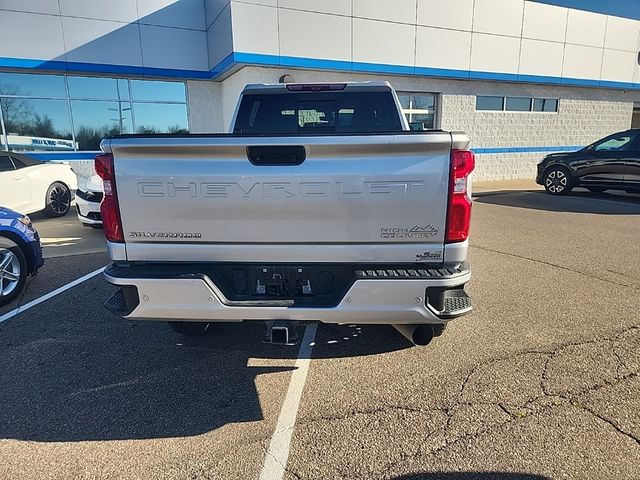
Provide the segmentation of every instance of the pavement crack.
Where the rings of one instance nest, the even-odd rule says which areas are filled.
[[[640,438],[626,431],[621,427],[611,420],[600,414],[591,408],[587,406],[577,403],[572,403],[572,405],[591,414],[592,415],[610,426],[619,433],[624,436],[634,441],[640,446]]]
[[[615,285],[634,289],[638,289],[635,285],[618,282],[579,270],[570,268],[562,265],[526,256],[503,251],[493,249],[472,244],[470,247],[489,252],[525,260],[544,265],[557,268],[566,271],[578,274],[588,278],[597,280]]]

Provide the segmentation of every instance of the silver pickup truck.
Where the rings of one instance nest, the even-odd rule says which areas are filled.
[[[103,178],[105,195],[100,208],[112,263],[105,271],[107,281],[122,288],[107,302],[107,308],[128,319],[167,320],[175,331],[186,334],[203,333],[214,322],[266,321],[273,342],[289,342],[293,322],[391,324],[416,344],[425,344],[440,334],[448,321],[471,311],[471,303],[463,288],[470,278],[467,256],[471,205],[469,176],[475,165],[466,134],[409,129],[394,90],[385,82],[356,83],[247,85],[239,100],[231,134],[124,135],[103,140],[95,171]]]

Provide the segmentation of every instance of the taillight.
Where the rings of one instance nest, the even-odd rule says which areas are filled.
[[[474,170],[475,164],[475,160],[473,152],[466,150],[457,150],[453,149],[451,155],[449,198],[446,235],[445,239],[446,243],[461,242],[468,238],[470,223],[472,202],[468,192],[468,176]]]
[[[115,179],[114,163],[112,154],[100,154],[95,157],[95,169],[97,174],[102,178],[104,194],[100,207],[102,221],[105,235],[108,241],[115,242],[124,242],[121,220],[117,198]]]

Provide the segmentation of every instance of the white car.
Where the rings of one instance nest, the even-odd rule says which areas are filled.
[[[102,222],[100,210],[100,203],[103,197],[103,191],[102,180],[95,172],[93,161],[90,165],[90,171],[86,171],[87,168],[80,168],[86,165],[78,165],[82,162],[78,161],[74,163],[73,169],[78,178],[78,188],[76,192],[76,208],[79,221],[85,226],[98,227],[102,227]]]
[[[51,217],[58,217],[68,214],[77,186],[77,179],[69,165],[43,162],[25,155],[0,151],[0,205],[25,214],[41,211]]]

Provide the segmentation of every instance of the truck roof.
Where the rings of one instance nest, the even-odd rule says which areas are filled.
[[[310,91],[314,92],[321,91],[357,91],[362,92],[387,91],[392,89],[391,85],[386,81],[366,81],[364,82],[319,82],[297,83],[263,83],[247,84],[243,90],[243,94],[253,94],[282,93],[288,91],[294,93],[304,91]]]

